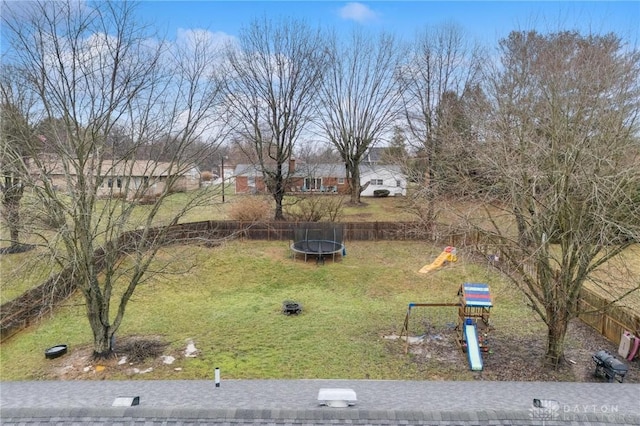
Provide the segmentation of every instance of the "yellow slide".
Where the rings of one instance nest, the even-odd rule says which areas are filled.
[[[427,273],[436,269],[438,269],[448,262],[456,262],[457,260],[456,251],[455,247],[448,246],[444,250],[433,262],[422,267],[418,272],[421,273]]]

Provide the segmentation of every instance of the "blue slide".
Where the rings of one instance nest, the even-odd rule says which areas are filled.
[[[472,323],[471,319],[467,319],[464,326],[464,330],[465,338],[467,345],[467,351],[469,363],[470,367],[472,371],[481,371],[483,368],[483,363],[479,345],[477,336],[477,332],[476,325]]]

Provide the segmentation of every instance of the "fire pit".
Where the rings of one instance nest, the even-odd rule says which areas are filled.
[[[608,382],[612,382],[615,380],[622,383],[624,378],[629,368],[622,362],[617,359],[606,350],[601,350],[592,355],[592,358],[596,365],[595,375],[607,378]]]
[[[282,313],[286,315],[290,315],[294,314],[295,315],[300,314],[302,310],[302,306],[298,303],[291,301],[284,301],[282,307]]]

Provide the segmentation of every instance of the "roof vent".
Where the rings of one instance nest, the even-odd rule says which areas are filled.
[[[135,406],[139,405],[139,400],[140,400],[139,396],[136,396],[132,397],[116,397],[112,405],[113,406]]]
[[[318,400],[321,405],[325,405],[329,407],[342,408],[355,404],[357,400],[355,391],[351,389],[337,388],[320,388],[318,395]]]

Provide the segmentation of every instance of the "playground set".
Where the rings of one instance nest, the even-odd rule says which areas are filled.
[[[457,323],[455,327],[457,344],[466,353],[471,371],[482,371],[483,365],[482,352],[489,352],[489,347],[487,337],[490,327],[490,315],[493,304],[489,286],[485,283],[463,283],[460,287],[457,294],[459,298],[458,303],[409,303],[400,337],[405,336],[405,353],[408,353],[410,316],[413,308],[446,307],[458,307]],[[448,246],[443,253],[455,254],[455,247],[450,251]]]

